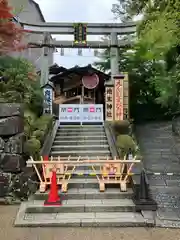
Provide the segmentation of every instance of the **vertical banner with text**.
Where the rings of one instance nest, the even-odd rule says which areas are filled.
[[[106,121],[113,121],[114,115],[113,98],[114,100],[114,87],[106,86],[105,99],[105,117]]]
[[[52,114],[52,110],[53,98],[53,90],[50,88],[45,88],[43,89],[44,97],[44,103],[43,110],[44,114]]]
[[[123,105],[124,107],[123,106],[124,110],[124,119],[129,119],[129,84],[128,73],[123,73],[124,75],[123,90]]]
[[[114,76],[114,78],[113,76],[115,85],[114,90],[114,106],[115,112],[114,110],[115,119],[113,120],[123,120],[124,118],[124,113],[123,98],[124,98],[123,95],[123,90],[124,76],[120,75],[118,76]]]

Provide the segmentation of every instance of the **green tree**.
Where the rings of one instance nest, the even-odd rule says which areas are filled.
[[[116,17],[122,21],[132,20],[137,15],[142,14],[143,18],[141,22],[138,24],[137,31],[137,38],[133,47],[128,50],[126,49],[120,50],[119,68],[121,73],[122,71],[129,72],[130,80],[130,93],[131,99],[130,103],[132,104],[134,109],[137,104],[141,103],[145,104],[150,103],[158,105],[161,104],[162,107],[166,107],[167,111],[177,111],[179,108],[179,77],[180,73],[179,66],[180,45],[179,41],[180,37],[179,27],[180,13],[180,1],[176,0],[173,1],[169,0],[149,1],[151,0],[139,0],[135,1],[131,0],[117,0],[115,5],[113,3],[112,10]],[[101,60],[95,65],[104,70],[108,70],[110,66],[109,49],[102,53]]]
[[[0,74],[1,78],[0,85],[0,95],[1,101],[8,102],[13,102],[24,103],[26,107],[27,108],[33,111],[39,115],[40,111],[41,111],[43,98],[42,92],[40,88],[39,82],[39,78],[36,74],[35,69],[32,64],[30,64],[27,60],[19,58],[14,58],[6,56],[2,57],[0,57]]]

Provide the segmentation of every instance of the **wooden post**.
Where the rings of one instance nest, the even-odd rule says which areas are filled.
[[[84,85],[82,85],[81,92],[81,104],[84,104]]]

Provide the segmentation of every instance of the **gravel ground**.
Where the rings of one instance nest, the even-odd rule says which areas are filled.
[[[13,224],[16,214],[18,210],[18,206],[0,206],[0,239],[5,240],[65,240],[92,240],[90,239],[97,240],[127,240],[131,239],[132,240],[151,240],[149,239],[158,240],[180,240],[180,229],[174,229],[142,228],[14,228]]]

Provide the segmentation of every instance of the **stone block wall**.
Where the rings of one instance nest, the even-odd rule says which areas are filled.
[[[0,198],[4,199],[9,201],[26,199],[30,193],[36,186],[36,176],[33,170],[26,168],[26,163],[25,159],[23,155],[24,132],[23,115],[23,105],[19,104],[0,103]]]

